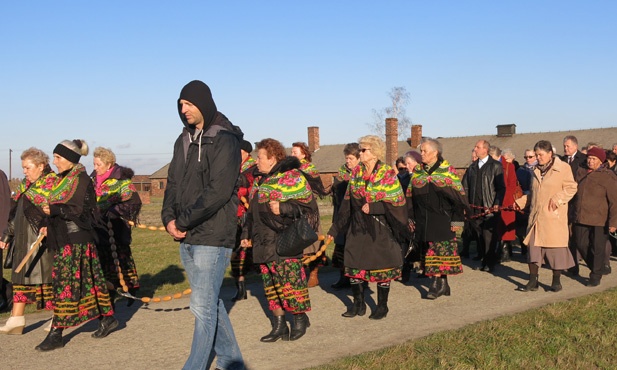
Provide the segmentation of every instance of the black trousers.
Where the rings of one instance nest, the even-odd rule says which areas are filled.
[[[496,252],[498,241],[498,236],[495,229],[498,215],[497,213],[490,217],[482,220],[480,224],[481,235],[479,237],[477,241],[479,254],[483,257],[482,261],[482,265],[491,267],[495,265],[497,261],[497,256]]]
[[[579,224],[573,224],[573,234],[577,249],[591,271],[591,275],[601,277],[606,258],[606,245],[608,238],[608,229],[604,226],[590,226]]]

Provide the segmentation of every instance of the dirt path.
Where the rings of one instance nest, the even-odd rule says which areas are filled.
[[[351,319],[340,317],[351,298],[344,292],[333,292],[329,287],[337,277],[336,273],[320,274],[321,287],[310,289],[313,311],[309,313],[311,325],[305,337],[296,342],[260,343],[259,338],[269,332],[270,326],[263,308],[263,289],[259,283],[249,284],[249,300],[233,304],[228,300],[235,292],[231,289],[224,289],[222,296],[228,305],[232,322],[248,369],[299,369],[326,363],[338,358],[392,345],[440,331],[458,328],[471,323],[523,311],[550,303],[597,292],[617,286],[617,274],[606,276],[599,287],[591,288],[584,286],[585,278],[572,279],[566,276],[562,277],[563,291],[556,293],[544,291],[551,281],[551,272],[543,268],[540,273],[541,288],[536,292],[516,292],[515,288],[527,280],[526,264],[514,261],[498,268],[496,276],[473,270],[467,265],[463,274],[449,279],[453,296],[440,298],[434,301],[420,299],[427,292],[428,279],[412,279],[409,285],[394,283],[391,290],[388,317],[380,321],[369,320],[368,315]],[[0,360],[4,369],[28,368],[45,369],[180,369],[187,358],[192,335],[193,318],[188,308],[188,298],[148,306],[136,304],[128,309],[123,302],[118,302],[117,313],[122,325],[107,338],[98,340],[89,337],[96,327],[95,321],[65,332],[65,348],[46,353],[38,353],[34,348],[47,334],[42,330],[49,313],[28,314],[26,332],[20,336],[0,336]],[[372,309],[375,305],[376,288],[371,284],[371,295],[367,302]],[[374,337],[376,332],[383,340],[378,346],[366,340],[367,336]],[[589,270],[581,266],[581,272],[586,276]]]

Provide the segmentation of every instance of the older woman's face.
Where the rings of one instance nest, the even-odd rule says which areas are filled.
[[[358,164],[360,160],[355,155],[351,154],[346,156],[345,157],[345,163],[348,169],[351,169],[355,168]]]
[[[258,168],[261,173],[269,173],[276,163],[275,157],[268,158],[268,154],[266,150],[264,149],[258,149],[256,161],[256,164]]]
[[[405,164],[409,173],[413,173],[414,169],[418,163],[416,162],[414,158],[410,157],[406,157],[405,160]]]
[[[106,172],[111,168],[111,164],[106,163],[103,161],[98,157],[94,157],[93,162],[94,168],[97,175],[100,176],[104,174]]]
[[[366,164],[372,161],[377,159],[375,155],[372,153],[371,146],[367,144],[361,144],[360,147],[360,162]]]
[[[432,146],[427,143],[423,143],[421,146],[421,152],[422,162],[425,164],[430,164],[436,162],[438,155],[438,154],[437,150],[433,149]]]
[[[54,153],[53,156],[54,158],[53,163],[56,167],[58,171],[58,173],[61,173],[74,167],[74,164],[63,157],[59,155]]]
[[[539,165],[544,165],[550,162],[553,154],[552,151],[547,151],[540,149],[539,149],[535,151],[536,157]]]
[[[291,150],[291,155],[301,160],[305,158],[305,156],[300,148],[293,146]]]
[[[602,164],[602,162],[598,157],[594,156],[588,156],[587,159],[587,164],[589,168],[589,169],[594,170],[598,169]]]
[[[31,159],[27,158],[22,161],[22,167],[24,175],[29,182],[34,182],[40,178],[43,172],[44,168],[43,164],[36,165]]]

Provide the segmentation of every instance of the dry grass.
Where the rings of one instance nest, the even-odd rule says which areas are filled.
[[[470,325],[461,329],[434,334],[424,338],[381,350],[343,359],[327,366],[318,367],[314,370],[354,369],[540,369],[612,369],[617,367],[614,351],[617,345],[617,290],[613,290],[547,306],[515,315]]]

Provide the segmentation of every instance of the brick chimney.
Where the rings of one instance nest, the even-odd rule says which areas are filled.
[[[312,127],[308,127],[308,144],[309,150],[312,154],[313,153],[319,149],[320,145],[319,127],[315,126],[310,126]]]
[[[386,118],[385,122],[386,130],[386,163],[393,166],[395,161],[398,156],[398,118]]]
[[[411,136],[410,145],[412,149],[416,149],[420,146],[422,138],[422,125],[412,125],[411,128]]]

